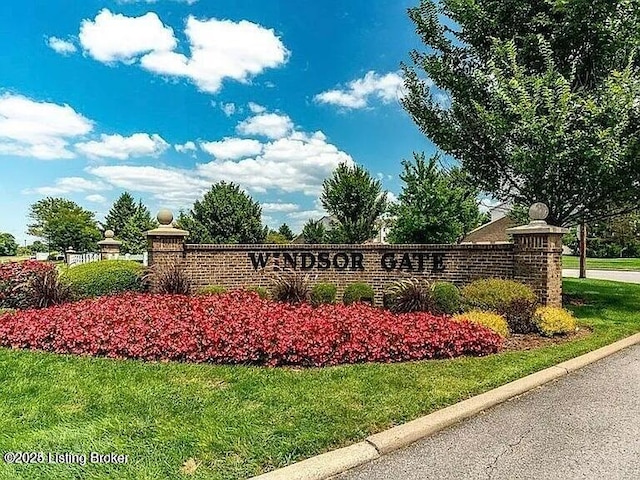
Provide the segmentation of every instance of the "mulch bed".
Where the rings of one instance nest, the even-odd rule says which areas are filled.
[[[582,339],[592,334],[591,329],[581,326],[575,333],[564,335],[559,335],[552,337],[546,337],[535,334],[513,334],[504,340],[500,352],[531,350],[565,343],[570,341]]]

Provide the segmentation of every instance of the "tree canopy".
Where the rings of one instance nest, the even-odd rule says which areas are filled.
[[[62,198],[47,197],[31,205],[29,216],[32,222],[28,227],[28,234],[44,239],[50,250],[65,251],[69,246],[78,251],[96,251],[96,242],[100,240],[102,236],[93,213],[83,208],[70,200]]]
[[[263,227],[261,217],[261,206],[255,201],[236,184],[222,181],[213,185],[201,200],[196,200],[190,212],[180,212],[177,223],[180,228],[190,231],[189,242],[195,243],[236,244],[251,244],[264,242],[268,231],[268,227]]]
[[[373,237],[376,232],[375,224],[387,207],[387,193],[382,190],[381,182],[373,178],[368,171],[359,165],[350,166],[345,164],[340,164],[336,169],[331,177],[323,181],[323,189],[321,200],[323,206],[337,221],[336,227],[331,229],[332,243],[361,243]]]
[[[397,203],[391,206],[390,211],[394,218],[388,237],[389,243],[452,243],[460,240],[470,231],[480,224],[482,217],[478,207],[478,189],[472,183],[465,172],[456,166],[448,170],[439,165],[440,156],[435,155],[426,161],[424,153],[414,155],[414,162],[402,161],[404,170],[399,177],[404,183]]]
[[[15,256],[18,251],[18,245],[13,235],[9,233],[4,233],[0,232],[0,256]]]
[[[151,215],[147,207],[143,204],[141,200],[136,204],[133,198],[128,192],[124,192],[120,196],[114,203],[109,212],[105,218],[105,229],[110,229],[114,231],[116,238],[123,242],[119,252],[126,254],[139,254],[145,251],[147,247],[147,241],[143,233],[157,227],[157,223]]]
[[[289,241],[293,240],[294,239],[294,235],[290,227],[285,223],[283,223],[279,228],[278,233],[279,233],[283,236]]]
[[[640,75],[635,51],[640,45],[640,0],[609,1],[561,0],[543,0],[504,2],[496,0],[478,0],[467,2],[422,0],[419,6],[408,11],[426,50],[412,52],[413,65],[404,66],[407,93],[402,102],[418,126],[444,152],[459,160],[481,189],[500,199],[527,206],[538,200],[550,207],[549,223],[561,225],[600,219],[630,211],[640,202]]]
[[[322,244],[327,243],[327,233],[325,228],[321,221],[317,220],[315,221],[311,219],[303,226],[302,236],[305,244]]]

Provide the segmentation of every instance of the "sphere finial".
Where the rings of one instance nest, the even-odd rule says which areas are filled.
[[[105,231],[104,236],[106,239],[110,239],[114,238],[114,234],[113,230],[109,230],[111,229]]]
[[[173,215],[171,211],[168,209],[164,208],[159,211],[157,215],[157,219],[161,226],[166,227],[172,226],[171,225],[173,221]]]
[[[532,204],[529,210],[529,217],[532,222],[539,222],[544,221],[548,218],[549,214],[549,209],[547,205],[540,202]]]

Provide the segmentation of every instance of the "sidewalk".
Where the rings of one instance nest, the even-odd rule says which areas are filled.
[[[640,283],[640,272],[604,270],[587,270],[586,275],[588,279],[609,280],[630,283]],[[563,269],[563,277],[579,278],[579,270],[575,269]]]
[[[344,480],[431,479],[619,479],[640,479],[640,346],[634,346],[506,403],[404,449],[391,454],[335,478]]]

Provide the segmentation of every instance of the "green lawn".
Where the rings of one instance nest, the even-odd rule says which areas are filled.
[[[153,363],[86,358],[0,349],[0,451],[29,451],[122,453],[129,455],[129,463],[123,466],[91,465],[8,465],[0,461],[0,479],[226,479],[245,478],[364,438],[369,434],[406,421],[640,331],[640,285],[573,279],[565,281],[565,292],[585,298],[587,304],[574,309],[582,323],[594,327],[594,334],[581,340],[528,352],[512,352],[487,357],[384,365],[373,364],[304,370]],[[180,466],[188,459],[195,459],[199,466],[191,476],[180,473]]]
[[[632,271],[640,271],[640,258],[622,258],[608,259],[588,258],[586,263],[587,269],[600,270],[609,270]],[[575,269],[579,268],[579,257],[573,256],[563,256],[563,267],[568,268]]]
[[[29,256],[0,256],[0,263],[3,263],[15,261],[22,261],[26,260],[30,258]]]

